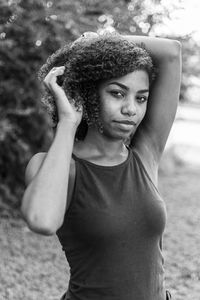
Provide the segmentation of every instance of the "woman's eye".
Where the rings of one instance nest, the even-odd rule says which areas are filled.
[[[110,94],[117,98],[123,98],[124,97],[124,93],[123,93],[120,91],[113,91],[109,92],[112,93]]]
[[[148,98],[145,96],[138,96],[137,99],[138,102],[141,103],[146,102]]]

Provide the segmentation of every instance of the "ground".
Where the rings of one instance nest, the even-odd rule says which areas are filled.
[[[168,147],[161,163],[159,181],[159,189],[166,203],[168,214],[168,220],[164,236],[163,251],[165,259],[166,286],[172,293],[173,299],[180,300],[186,299],[193,300],[200,300],[200,232],[199,228],[200,222],[200,211],[199,207],[200,197],[200,164],[194,162],[192,153],[196,153],[198,149],[198,145],[194,147],[190,144],[190,161],[186,155],[185,145],[172,143]],[[29,231],[25,224],[22,220],[2,219],[0,222],[0,249],[1,253],[0,270],[0,281],[1,285],[0,292],[0,300],[59,300],[62,294],[67,288],[69,276],[69,270],[63,253],[60,245],[56,237],[44,237]]]

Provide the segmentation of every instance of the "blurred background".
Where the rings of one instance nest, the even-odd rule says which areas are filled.
[[[52,237],[42,237],[29,231],[21,218],[19,210],[21,200],[24,189],[24,173],[27,163],[33,154],[42,151],[47,151],[52,139],[51,123],[46,112],[40,104],[41,86],[37,79],[37,73],[40,67],[49,55],[67,42],[72,41],[86,31],[117,30],[123,34],[136,34],[171,38],[179,40],[182,44],[183,71],[180,98],[180,103],[175,120],[160,167],[160,189],[166,201],[168,210],[168,223],[165,235],[164,250],[166,257],[166,284],[173,294],[175,299],[200,299],[200,259],[198,251],[200,247],[200,234],[198,229],[200,222],[199,202],[200,194],[199,180],[200,176],[200,17],[200,2],[196,0],[109,0],[105,1],[93,0],[59,0],[55,1],[37,0],[0,0],[0,7],[0,242],[3,270],[0,275],[0,285],[4,287],[0,295],[0,299],[58,299],[67,286],[68,270],[56,239]]]

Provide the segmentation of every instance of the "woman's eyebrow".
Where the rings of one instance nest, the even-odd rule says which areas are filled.
[[[149,93],[149,89],[141,89],[143,90],[140,90],[136,93]]]
[[[122,89],[129,90],[129,89],[130,88],[125,85],[121,83],[117,82],[110,82],[109,85],[114,84],[115,84],[121,87]]]

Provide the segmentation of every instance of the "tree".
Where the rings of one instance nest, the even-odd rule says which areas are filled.
[[[26,2],[25,0],[15,3],[10,2],[10,6],[6,1],[1,4],[2,23],[0,25],[1,32],[0,49],[1,82],[0,95],[1,100],[0,107],[0,171],[0,183],[1,209],[5,210],[11,203],[15,207],[18,207],[24,186],[24,171],[26,163],[32,154],[36,152],[46,144],[50,134],[48,128],[48,121],[39,103],[39,99],[40,91],[36,76],[39,67],[49,53],[54,51],[61,45],[56,30],[58,26],[49,22],[45,22],[46,14],[44,3],[40,1],[32,1]],[[40,36],[43,35],[43,47],[39,47],[41,44]]]

